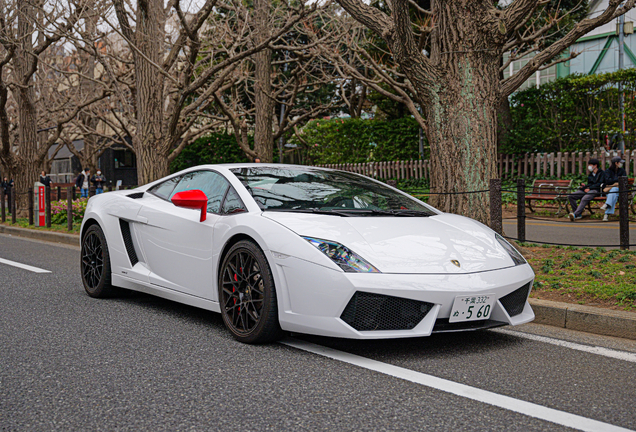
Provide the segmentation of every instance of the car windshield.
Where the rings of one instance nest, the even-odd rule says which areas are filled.
[[[366,216],[430,216],[435,214],[432,210],[415,200],[379,183],[353,173],[315,169],[303,167],[251,167],[230,169],[245,186],[262,209],[268,211],[289,211],[319,213],[326,213],[343,216],[361,215]]]

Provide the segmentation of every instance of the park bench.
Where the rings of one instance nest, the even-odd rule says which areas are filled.
[[[571,186],[572,180],[547,180],[536,179],[533,183],[531,192],[524,197],[531,212],[535,212],[532,206],[532,202],[537,200],[548,201],[555,201],[559,206],[555,215],[558,216],[562,210],[567,210],[567,198],[568,192]]]
[[[630,191],[628,194],[628,202],[632,213],[636,214],[634,199],[636,196],[636,191],[634,188],[634,178],[628,178],[628,188]],[[587,209],[591,214],[595,214],[591,206],[591,202],[600,201],[604,203],[606,199],[606,194],[601,194],[588,203]],[[569,208],[569,203],[566,203],[567,208]],[[617,202],[616,208],[618,209],[619,204]]]

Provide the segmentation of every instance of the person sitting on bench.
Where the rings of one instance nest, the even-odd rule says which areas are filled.
[[[606,212],[602,221],[609,221],[608,216],[615,213],[615,206],[618,200],[619,195],[618,178],[627,175],[623,165],[626,162],[621,157],[617,156],[611,159],[611,165],[605,172],[605,185],[603,192],[607,194],[606,203],[600,208]]]
[[[570,221],[582,218],[582,213],[589,202],[599,195],[605,179],[604,171],[599,168],[599,160],[595,158],[590,158],[588,165],[589,174],[587,184],[582,184],[578,190],[568,195],[568,198],[571,208],[575,210],[569,214]],[[580,199],[580,204],[576,208],[578,199]]]

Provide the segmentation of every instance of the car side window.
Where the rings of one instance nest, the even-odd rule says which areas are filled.
[[[168,200],[171,196],[172,192],[179,181],[181,177],[177,175],[177,177],[172,178],[161,183],[149,189],[149,192],[163,199]]]
[[[247,211],[247,210],[234,188],[230,187],[228,191],[222,206],[222,214],[228,215]]]
[[[214,213],[219,213],[222,200],[229,186],[229,182],[221,175],[212,171],[203,170],[191,172],[183,175],[171,194],[170,199],[175,194],[182,191],[198,189],[205,193],[208,199],[207,212]]]

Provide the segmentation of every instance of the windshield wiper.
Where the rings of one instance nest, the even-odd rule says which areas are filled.
[[[349,217],[350,215],[343,212],[339,210],[323,210],[316,208],[307,208],[289,209],[285,208],[281,209],[271,208],[267,208],[263,210],[266,211],[285,212],[306,213],[315,214],[332,215],[344,217]]]
[[[267,208],[263,211],[291,212],[333,215],[345,217],[358,216],[386,216],[409,217],[423,217],[432,216],[428,212],[416,210],[392,210],[370,209],[351,209],[343,208],[331,209],[309,208],[300,208],[294,209],[284,208],[280,209],[272,208]]]
[[[411,217],[424,217],[432,215],[428,212],[416,210],[392,210],[370,209],[340,209],[337,211],[349,213],[351,215],[377,216],[375,215],[386,216]]]
[[[390,210],[391,213],[396,216],[422,217],[424,217],[433,216],[430,212],[418,210],[411,210],[406,209],[402,210]]]

